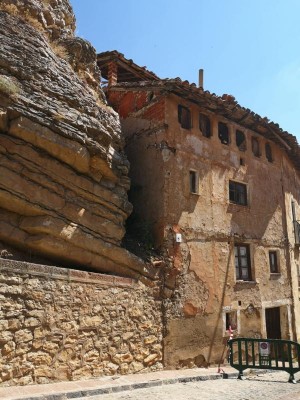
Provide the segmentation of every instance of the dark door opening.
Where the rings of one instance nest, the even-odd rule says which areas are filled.
[[[266,320],[266,324],[267,338],[270,339],[281,339],[281,333],[280,314],[280,310],[279,306],[274,308],[267,308],[265,311]]]

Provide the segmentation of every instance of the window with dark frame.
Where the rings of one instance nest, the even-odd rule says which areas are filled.
[[[209,117],[201,113],[199,113],[199,128],[202,133],[203,136],[207,138],[210,138],[211,136],[211,126]]]
[[[242,205],[246,206],[247,204],[247,186],[244,184],[237,182],[233,181],[229,181],[229,198],[230,202],[240,205]]]
[[[279,273],[278,263],[277,256],[277,252],[275,251],[269,251],[269,257],[270,269],[270,273]]]
[[[222,144],[229,145],[230,141],[229,131],[228,127],[225,123],[221,122],[219,122],[218,125],[218,136]]]
[[[189,171],[190,185],[190,192],[196,194],[198,193],[197,176],[197,172],[192,170]]]
[[[240,131],[241,130],[236,130],[236,144],[240,151],[246,151],[246,138],[244,132]]]
[[[245,244],[236,244],[234,248],[235,254],[235,260],[236,280],[238,280],[251,281],[252,277],[251,275],[251,271],[250,252],[249,245]]]
[[[252,137],[251,141],[252,147],[252,152],[254,156],[259,157],[260,157],[261,153],[260,152],[260,148],[259,141],[256,137]]]
[[[272,149],[269,143],[266,143],[265,146],[265,151],[266,157],[269,162],[273,162]]]
[[[178,121],[183,129],[190,129],[191,127],[191,111],[187,107],[180,105],[178,105]]]

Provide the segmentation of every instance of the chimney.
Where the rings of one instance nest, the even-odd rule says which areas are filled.
[[[198,87],[203,89],[204,87],[203,85],[204,71],[203,69],[199,69],[199,82]]]

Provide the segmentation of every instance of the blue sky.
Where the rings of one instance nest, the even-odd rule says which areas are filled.
[[[141,66],[145,66],[162,78],[179,78],[197,83],[199,67],[204,69],[204,88],[219,95],[225,93],[232,94],[242,106],[249,108],[260,115],[278,123],[284,129],[295,135],[300,142],[300,0],[122,0],[71,0],[77,20],[77,35],[89,40],[98,51],[117,50]]]

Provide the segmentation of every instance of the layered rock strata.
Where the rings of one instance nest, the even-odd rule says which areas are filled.
[[[0,40],[1,44],[0,71],[0,241],[16,247],[26,249],[56,260],[60,263],[116,273],[125,276],[153,278],[154,272],[139,259],[120,247],[124,232],[124,222],[131,211],[131,206],[127,199],[129,165],[123,153],[123,145],[118,115],[106,105],[104,96],[99,84],[100,75],[96,65],[96,52],[90,44],[74,36],[75,19],[68,0],[31,0],[23,1],[3,0],[0,6]]]

